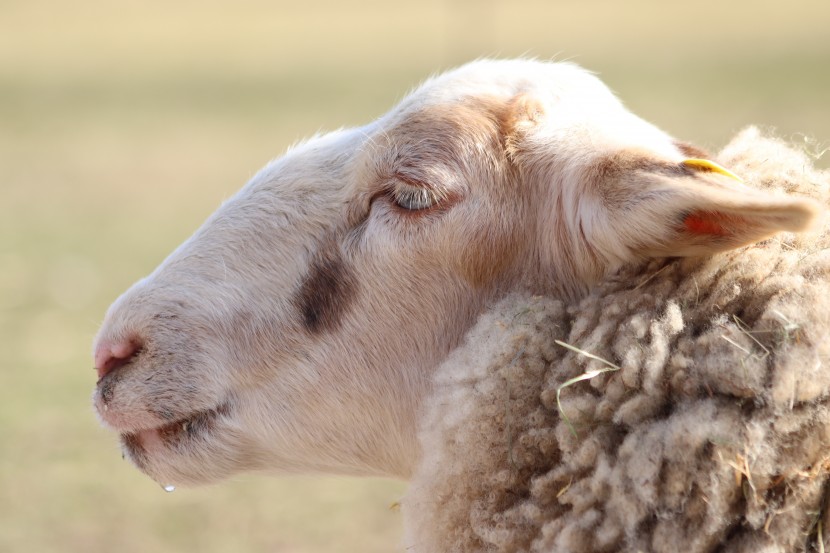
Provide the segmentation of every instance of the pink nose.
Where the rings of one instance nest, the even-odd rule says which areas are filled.
[[[99,379],[114,370],[128,363],[136,354],[141,347],[136,341],[128,340],[129,341],[115,342],[102,341],[96,346],[94,354],[94,363]]]

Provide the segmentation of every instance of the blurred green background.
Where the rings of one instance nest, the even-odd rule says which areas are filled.
[[[400,538],[400,514],[390,507],[403,495],[404,483],[376,479],[243,476],[219,485],[169,494],[121,460],[114,436],[98,427],[89,400],[94,382],[89,345],[109,301],[159,262],[262,165],[297,140],[321,130],[361,124],[379,116],[426,76],[477,57],[522,55],[573,60],[598,72],[634,111],[683,139],[716,149],[744,124],[761,123],[818,154],[830,141],[830,1],[748,1],[500,1],[338,2],[210,1],[0,0],[0,387],[0,552],[375,552],[395,550]]]

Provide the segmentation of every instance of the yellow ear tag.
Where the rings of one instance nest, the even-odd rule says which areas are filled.
[[[736,180],[742,183],[742,179],[727,169],[712,161],[704,159],[686,159],[681,164],[685,166],[697,170],[707,172],[715,172]]]

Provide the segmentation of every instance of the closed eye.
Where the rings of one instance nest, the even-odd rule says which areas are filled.
[[[397,182],[391,190],[391,196],[394,203],[401,208],[410,211],[418,211],[428,209],[436,205],[440,198],[430,187],[409,184],[404,182]]]

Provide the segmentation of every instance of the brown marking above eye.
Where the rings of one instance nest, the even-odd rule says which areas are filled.
[[[320,248],[312,259],[308,271],[294,297],[293,302],[301,313],[303,327],[311,333],[315,334],[336,329],[347,311],[355,295],[356,289],[356,280],[350,268],[344,261],[337,242],[331,241]]]

